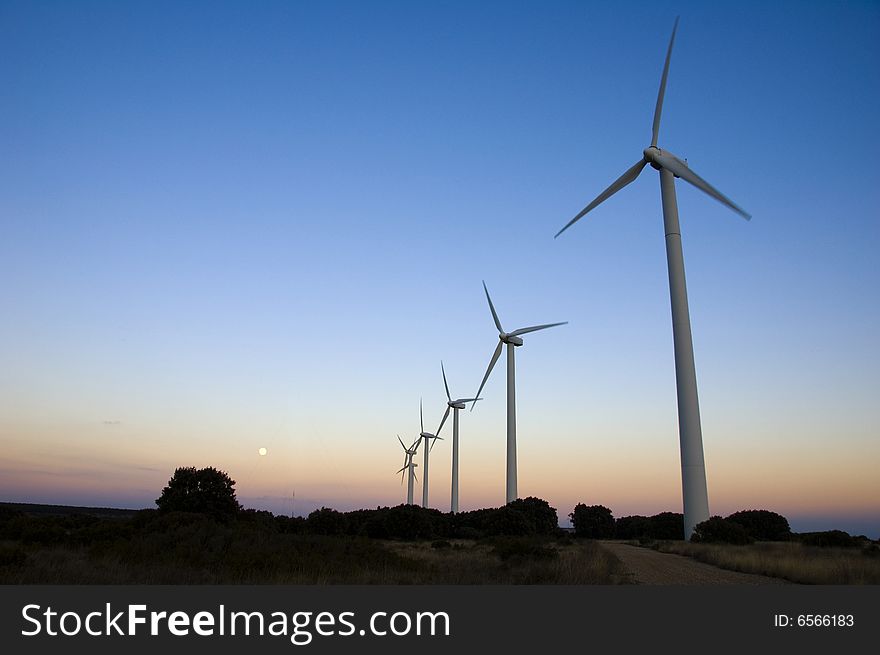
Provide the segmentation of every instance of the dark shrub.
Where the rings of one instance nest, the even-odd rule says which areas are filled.
[[[413,505],[400,505],[395,507],[378,510],[384,518],[385,525],[389,538],[408,540],[444,538],[449,536],[451,531],[448,517],[437,510],[423,508]]]
[[[189,467],[176,469],[168,484],[162,491],[160,496],[155,502],[160,512],[180,511],[207,514],[219,519],[227,519],[236,515],[242,509],[236,498],[234,488],[235,482],[224,472],[211,467],[200,469]]]
[[[346,516],[343,514],[331,508],[323,507],[310,513],[306,520],[305,526],[307,531],[312,534],[325,535],[338,535],[345,534],[347,525]]]
[[[580,538],[603,539],[612,537],[614,533],[615,522],[610,509],[601,505],[587,506],[580,502],[569,515],[575,531],[575,536]]]
[[[286,534],[302,534],[305,529],[305,519],[302,517],[290,517],[283,515],[278,515],[274,517],[276,529],[279,533]]]
[[[854,548],[861,546],[860,540],[854,538],[844,531],[835,530],[829,531],[796,534],[792,536],[804,544],[821,547],[831,547]]]
[[[730,515],[725,519],[741,525],[753,539],[767,541],[784,541],[790,539],[791,531],[787,519],[781,515],[767,510],[743,510]]]
[[[649,523],[648,517],[635,515],[623,517],[616,519],[614,536],[618,539],[635,540],[633,539],[647,538]]]
[[[452,545],[449,541],[445,540],[436,540],[432,542],[431,547],[434,549],[442,550],[447,549],[451,549]]]
[[[508,504],[507,507],[520,513],[524,516],[530,525],[530,533],[541,535],[552,535],[556,533],[559,528],[557,510],[550,506],[548,502],[542,499],[534,497],[528,497],[524,499],[517,499]]]
[[[684,526],[683,515],[679,513],[663,512],[648,518],[648,530],[645,536],[651,539],[664,540],[680,540],[684,538]]]
[[[724,519],[719,516],[715,516],[696,525],[690,541],[697,543],[723,543],[741,545],[752,543],[753,540],[743,526],[738,523]]]
[[[485,533],[475,528],[467,526],[464,526],[457,529],[455,533],[458,538],[464,539],[468,539],[477,540],[485,537]]]
[[[509,505],[495,510],[487,525],[487,534],[492,535],[505,535],[522,536],[534,534],[534,525],[524,514]]]

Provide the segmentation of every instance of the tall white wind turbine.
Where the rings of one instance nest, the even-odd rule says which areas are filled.
[[[429,454],[433,446],[437,439],[443,440],[438,435],[440,430],[439,427],[436,434],[429,433],[424,430],[422,402],[420,398],[420,424],[421,430],[420,435],[420,439],[424,439],[425,445],[423,459],[424,466],[423,473],[423,484],[422,507],[428,508],[428,488]],[[440,426],[442,429],[442,421]]]
[[[414,469],[417,465],[413,460],[420,442],[420,438],[415,441],[408,449],[398,435],[398,440],[405,453],[404,466],[396,472],[402,474],[401,483],[403,482],[403,475],[406,475],[408,479],[407,488],[407,505],[412,505],[413,501],[414,481],[416,477]]]
[[[504,332],[488,292],[485,282],[483,282],[484,289],[495,325],[499,333],[499,342],[493,354],[476,396],[478,398],[491,372],[501,353],[503,346],[507,344],[507,449],[506,472],[506,504],[517,499],[516,421],[515,378],[515,365],[514,348],[524,345],[521,335],[565,324],[568,322],[553,323],[521,328],[508,333]]]
[[[694,359],[676,195],[674,182],[675,178],[683,179],[736,212],[747,220],[752,217],[691,170],[686,162],[657,146],[661,114],[671,55],[678,23],[676,19],[667,52],[654,114],[651,145],[643,150],[643,157],[600,194],[556,234],[556,237],[601,203],[636,179],[644,167],[649,164],[659,172],[667,257],[672,314],[679,423],[685,539],[689,538],[697,524],[709,518],[708,499]]]
[[[441,368],[446,394],[448,399],[447,408],[444,414],[437,432],[439,434],[452,409],[453,413],[452,469],[451,498],[451,512],[456,514],[459,510],[459,411],[465,408],[467,402],[474,402],[481,398],[466,398],[453,400],[451,397],[442,361],[441,362]]]

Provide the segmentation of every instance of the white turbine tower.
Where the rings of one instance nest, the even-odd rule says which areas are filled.
[[[681,178],[722,203],[748,220],[751,216],[689,169],[688,164],[670,152],[657,147],[661,114],[671,54],[678,23],[677,17],[667,52],[654,114],[651,145],[643,151],[643,157],[600,194],[555,235],[560,234],[587,213],[621,189],[635,180],[648,163],[659,172],[667,257],[672,314],[679,423],[685,539],[689,538],[697,524],[709,518],[708,500],[694,359],[674,178]]]
[[[423,474],[423,484],[422,507],[428,508],[428,488],[429,482],[428,478],[429,462],[429,454],[433,446],[437,439],[443,440],[438,435],[440,430],[439,427],[436,434],[429,433],[424,430],[422,402],[420,398],[420,428],[421,426],[420,439],[425,439],[425,446],[423,460],[424,465]],[[440,426],[442,429],[442,421]]]
[[[439,434],[451,410],[453,410],[452,474],[451,493],[451,512],[456,514],[459,510],[459,411],[465,408],[467,402],[474,402],[481,398],[466,398],[453,400],[451,397],[442,361],[441,362],[441,369],[443,376],[444,386],[448,400],[446,409],[437,432]]]
[[[484,282],[484,288],[495,325],[499,333],[499,342],[493,354],[476,396],[478,398],[505,344],[507,345],[507,450],[506,473],[506,504],[517,499],[516,421],[515,392],[515,373],[514,348],[524,345],[520,335],[566,324],[568,322],[561,322],[521,328],[508,333],[504,332]]]
[[[417,439],[408,449],[398,435],[397,437],[405,454],[404,466],[396,472],[402,474],[401,483],[403,482],[403,475],[406,475],[408,479],[407,488],[407,505],[413,505],[413,495],[415,475],[414,469],[417,465],[413,461],[420,439]]]

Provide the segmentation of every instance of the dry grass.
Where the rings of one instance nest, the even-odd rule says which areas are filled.
[[[458,540],[444,548],[433,548],[430,542],[399,542],[299,535],[277,535],[270,539],[233,541],[193,544],[131,544],[115,543],[108,547],[30,546],[25,548],[13,542],[0,543],[8,556],[0,562],[0,584],[429,584],[618,584],[626,581],[619,560],[592,543],[517,542],[515,538],[491,541]],[[498,549],[506,545],[511,553],[502,558]]]
[[[451,548],[434,549],[429,542],[387,542],[387,547],[408,561],[417,562],[418,578],[414,583],[441,584],[569,584],[582,585],[626,583],[627,577],[620,561],[594,542],[549,543],[543,544],[526,539],[503,538],[482,543],[469,540],[453,540]],[[502,559],[497,552],[502,547],[515,553]]]
[[[763,542],[742,546],[715,544],[698,544],[686,542],[662,541],[654,546],[660,551],[688,556],[703,562],[730,570],[776,577],[803,584],[834,584],[847,585],[880,584],[880,558],[876,551],[851,548],[823,548],[808,546],[795,542]]]

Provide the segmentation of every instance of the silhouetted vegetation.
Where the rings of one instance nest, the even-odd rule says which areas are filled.
[[[234,496],[234,482],[220,470],[177,469],[157,502],[158,509],[135,511],[0,504],[0,583],[136,584],[151,583],[204,584],[237,583],[321,584],[603,584],[625,581],[619,560],[592,540],[576,539],[558,528],[557,510],[540,498],[520,499],[508,505],[453,514],[407,505],[342,512],[323,507],[303,517],[276,516],[268,512],[241,508]],[[607,507],[578,504],[570,514],[577,534],[597,538],[637,539],[661,550],[681,552],[727,568],[809,582],[842,584],[880,581],[880,545],[840,531],[791,534],[786,518],[765,510],[747,510],[699,524],[696,544],[682,543],[683,515],[669,512],[649,516],[614,517]],[[754,538],[764,542],[748,546],[728,546],[721,543],[745,544]],[[789,543],[767,543],[772,537]]]
[[[649,517],[636,515],[618,518],[615,522],[615,528],[614,537],[618,539],[644,541],[678,539],[682,539],[684,532],[684,523],[682,513],[663,512]]]
[[[793,534],[792,538],[808,546],[843,548],[862,548],[867,547],[870,542],[865,536],[854,537],[843,531],[836,530],[818,532],[800,533]]]
[[[696,525],[690,540],[695,543],[722,543],[740,545],[752,543],[754,540],[742,525],[729,519],[725,519],[719,516],[715,516]]]
[[[726,520],[737,523],[742,526],[753,540],[764,541],[786,541],[792,536],[788,520],[783,515],[767,510],[743,510],[727,516]]]
[[[192,467],[177,468],[168,484],[162,491],[160,496],[155,502],[160,512],[190,512],[210,515],[218,519],[228,519],[235,516],[242,509],[236,498],[234,488],[235,482],[224,472],[211,467],[200,469]]]
[[[559,531],[556,510],[543,500],[529,497],[501,507],[454,514],[408,505],[342,512],[324,506],[305,518],[276,516],[268,512],[240,508],[234,494],[234,482],[220,470],[177,469],[157,502],[158,509],[133,512],[111,519],[75,512],[28,513],[0,505],[0,583],[137,584],[149,583],[200,584],[237,583],[330,584],[606,584],[624,581],[619,560],[595,545],[573,542]]]
[[[597,539],[604,539],[613,537],[615,532],[615,521],[610,509],[600,505],[587,506],[579,502],[569,516],[577,537]]]

